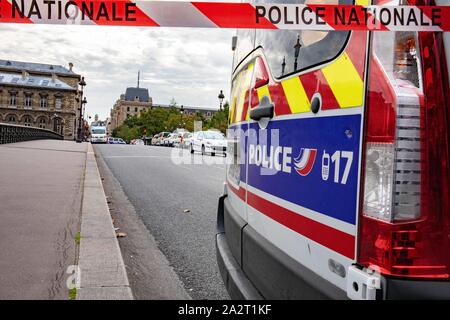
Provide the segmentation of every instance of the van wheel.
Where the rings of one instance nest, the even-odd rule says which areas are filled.
[[[215,156],[215,153],[213,152],[212,151],[211,156]]]

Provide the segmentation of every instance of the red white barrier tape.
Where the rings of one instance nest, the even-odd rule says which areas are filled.
[[[363,6],[310,4],[306,5],[284,4],[263,4],[203,2],[103,0],[102,0],[0,0],[0,23],[20,23],[127,26],[225,28],[287,29],[296,30],[368,30],[391,31],[450,31],[450,7],[442,6]]]

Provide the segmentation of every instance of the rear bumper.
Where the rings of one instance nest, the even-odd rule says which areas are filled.
[[[348,299],[346,292],[336,287],[330,283],[288,256],[261,236],[250,226],[245,222],[231,206],[227,198],[224,196],[219,199],[218,218],[218,232],[216,239],[217,262],[225,285],[232,299],[337,299],[341,300]],[[405,280],[382,277],[382,291],[378,298],[388,300],[427,299],[450,299],[450,281],[431,281]]]
[[[382,283],[383,291],[383,299],[390,300],[450,300],[450,282],[446,281],[429,281],[409,280],[405,280],[388,278],[384,278]]]

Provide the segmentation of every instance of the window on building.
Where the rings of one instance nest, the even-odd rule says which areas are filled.
[[[45,118],[41,118],[40,117],[39,122],[38,124],[39,128],[45,129],[46,127],[46,122]]]
[[[130,107],[127,107],[127,111],[129,112],[130,111]]]
[[[25,98],[25,107],[30,108],[32,107],[32,96],[30,95],[26,95]]]
[[[17,93],[10,93],[9,105],[12,106],[16,106],[17,104]]]
[[[136,112],[138,112],[138,108],[136,106],[135,111]]]
[[[207,112],[207,116],[210,117],[211,116],[211,112]]]
[[[61,109],[62,105],[62,99],[60,98],[56,98],[55,101],[55,108],[57,109]]]
[[[48,101],[47,97],[43,96],[41,96],[40,103],[40,108],[47,108],[48,102]]]
[[[7,119],[9,123],[16,123],[16,116],[14,115],[9,115]]]
[[[23,121],[23,125],[29,127],[31,127],[32,123],[32,118],[29,116],[24,116]]]

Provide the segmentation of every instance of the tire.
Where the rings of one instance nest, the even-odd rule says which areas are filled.
[[[213,156],[214,158],[215,154],[214,151],[213,153],[212,151],[211,156]]]

